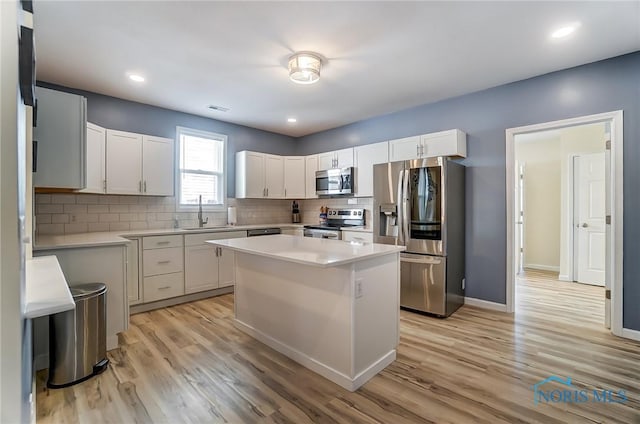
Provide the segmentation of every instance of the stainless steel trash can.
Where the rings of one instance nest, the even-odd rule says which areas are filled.
[[[48,381],[47,386],[53,388],[64,387],[81,382],[105,370],[108,365],[106,354],[106,285],[102,283],[89,283],[75,286],[70,288],[75,304],[75,309],[51,315],[49,323],[50,361]]]

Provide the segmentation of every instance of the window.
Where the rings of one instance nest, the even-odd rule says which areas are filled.
[[[185,128],[177,127],[178,149],[178,207],[187,209],[198,205],[200,196],[202,196],[202,204],[210,209],[220,208],[224,206],[226,194],[226,184],[225,171],[226,145],[227,137],[223,135]]]

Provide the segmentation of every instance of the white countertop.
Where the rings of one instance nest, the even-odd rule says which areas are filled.
[[[70,310],[75,308],[75,304],[66,280],[58,262],[56,256],[44,256],[32,258],[26,261],[26,290],[24,316],[30,319],[65,311]]]
[[[323,267],[333,267],[375,257],[398,253],[405,250],[405,247],[370,243],[364,244],[343,242],[345,241],[283,235],[271,235],[258,237],[207,241],[207,243],[217,245],[241,252],[308,265]]]
[[[160,235],[212,233],[218,232],[239,231],[264,228],[303,228],[303,224],[281,223],[274,224],[260,224],[225,226],[214,226],[195,229],[187,229],[183,228],[173,229],[161,229],[137,230],[110,232],[97,232],[62,235],[42,235],[37,237],[35,246],[33,248],[34,251],[39,251],[51,249],[94,247],[125,244],[129,242],[128,238]]]

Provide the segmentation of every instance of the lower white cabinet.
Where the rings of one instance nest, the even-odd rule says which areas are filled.
[[[185,235],[184,267],[185,271],[185,294],[194,293],[234,285],[234,255],[233,251],[210,245],[205,242],[210,240],[247,237],[246,231],[230,231],[232,232],[193,234]]]
[[[352,242],[369,243],[373,243],[373,234],[369,232],[352,231],[348,231],[342,230],[342,241]]]
[[[171,235],[169,236],[156,236],[144,237],[142,241],[143,276],[143,303],[151,302],[179,296],[185,294],[184,285],[184,281],[183,240],[182,235]]]

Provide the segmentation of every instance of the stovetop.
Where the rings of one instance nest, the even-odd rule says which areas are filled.
[[[333,230],[339,230],[351,227],[361,227],[365,226],[365,210],[361,208],[352,208],[350,209],[329,209],[327,213],[327,222],[322,224],[306,225],[304,227],[310,229]]]

